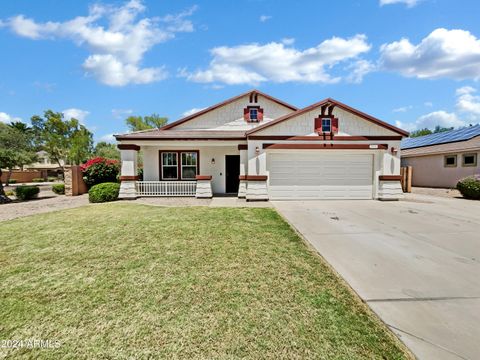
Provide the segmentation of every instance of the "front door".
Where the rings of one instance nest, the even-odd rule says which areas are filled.
[[[225,162],[226,184],[226,193],[238,193],[239,186],[240,164],[240,155],[225,155]]]

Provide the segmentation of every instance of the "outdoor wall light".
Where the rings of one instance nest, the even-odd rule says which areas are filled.
[[[214,165],[215,165],[215,160],[213,157],[211,160],[211,164]]]
[[[391,153],[393,154],[397,154],[398,150],[397,148],[393,147],[391,147]]]
[[[258,155],[260,152],[260,150],[258,146],[255,148],[255,153]]]

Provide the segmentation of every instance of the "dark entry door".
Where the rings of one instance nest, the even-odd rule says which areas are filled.
[[[226,193],[238,193],[239,186],[240,164],[240,155],[225,155],[225,162],[226,184]]]

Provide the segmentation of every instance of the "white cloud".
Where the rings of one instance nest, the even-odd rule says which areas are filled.
[[[100,55],[96,54],[88,57],[83,64],[84,69],[87,71],[87,74],[91,74],[101,82],[107,85],[114,86],[124,86],[131,83],[136,84],[145,84],[165,79],[167,77],[167,73],[163,67],[159,68],[140,68],[135,64],[124,63],[112,55]]]
[[[420,1],[421,0],[380,0],[379,2],[380,6],[395,4],[404,4],[408,7],[413,7],[417,5]]]
[[[341,75],[332,75],[327,72],[340,63],[349,61],[354,63],[349,66],[358,67],[351,80],[359,80],[364,75],[367,63],[359,62],[358,56],[370,50],[371,46],[367,43],[365,35],[359,34],[347,39],[336,37],[325,40],[315,47],[301,50],[286,46],[282,43],[272,42],[263,45],[256,43],[231,47],[224,46],[214,48],[210,51],[213,57],[208,68],[204,70],[199,70],[192,73],[184,69],[180,71],[180,75],[191,81],[205,83],[215,82],[229,84],[258,84],[262,82],[269,81],[280,83],[290,82],[323,83],[335,83],[343,79]]]
[[[99,141],[103,141],[108,143],[112,143],[116,142],[114,135],[115,134],[106,134],[101,137],[100,137]]]
[[[387,44],[383,44],[380,49],[381,54],[380,63],[382,68],[386,70],[400,72],[403,76],[422,78],[450,78],[459,80],[466,79],[471,79],[476,80],[480,79],[480,39],[478,39],[468,31],[460,30],[449,30],[440,28],[433,31],[418,44],[413,44],[406,38]]]
[[[124,119],[129,116],[133,113],[133,110],[131,109],[112,109],[112,116],[117,119]]]
[[[457,112],[448,112],[444,110],[437,110],[421,116],[414,122],[408,123],[396,121],[397,126],[406,130],[411,131],[426,128],[433,129],[437,126],[446,127],[452,127],[457,128],[469,125],[472,123],[478,123],[480,120],[480,96],[475,95],[476,89],[470,86],[463,86],[465,87],[458,88],[455,93],[456,97],[456,106]],[[423,105],[430,107],[434,104],[427,102]],[[403,112],[403,108],[398,108],[396,112]],[[405,108],[412,108],[410,106]]]
[[[269,15],[261,15],[259,19],[261,23],[262,22],[265,22],[271,19],[273,17]]]
[[[294,38],[290,38],[286,37],[287,38],[284,38],[280,41],[285,45],[290,45],[294,44],[295,40]]]
[[[141,0],[131,0],[120,6],[96,4],[90,7],[87,16],[79,16],[64,22],[51,22],[39,23],[20,14],[5,21],[12,31],[21,36],[36,40],[64,38],[72,40],[79,46],[86,46],[91,52],[83,64],[86,71],[96,77],[100,82],[112,86],[123,86],[130,83],[143,84],[164,79],[166,75],[164,67],[146,68],[141,68],[141,62],[146,53],[154,46],[174,38],[177,32],[190,32],[194,30],[192,22],[187,18],[195,12],[196,6],[178,14],[165,16],[161,18],[139,18],[140,14],[146,9]]]
[[[193,108],[189,110],[188,110],[183,113],[182,114],[183,117],[186,117],[196,113],[200,111],[206,109],[204,108]]]
[[[375,70],[375,65],[369,61],[361,59],[351,64],[346,68],[352,71],[350,73],[347,77],[347,80],[353,83],[360,83],[363,81],[363,77],[367,74]]]
[[[424,102],[424,106],[428,107],[432,107],[433,105],[433,103],[429,101],[428,102]]]
[[[15,117],[11,115],[4,112],[0,112],[0,122],[7,123],[21,121],[23,120],[19,117]]]
[[[410,104],[409,106],[405,106],[393,109],[392,112],[398,113],[402,113],[406,112],[411,109],[412,109],[412,107]]]
[[[466,114],[470,120],[475,121],[480,121],[480,96],[474,94],[478,91],[474,88],[469,86],[459,88],[456,92],[457,98],[456,106],[459,112]]]
[[[88,111],[75,108],[70,108],[62,111],[62,112],[64,116],[65,120],[69,120],[73,118],[78,120],[79,122],[83,124],[85,123],[85,118],[91,113]]]

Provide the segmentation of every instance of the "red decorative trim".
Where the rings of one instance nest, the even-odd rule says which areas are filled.
[[[379,180],[384,181],[400,181],[402,180],[402,176],[400,175],[380,175],[379,178]]]
[[[239,178],[239,180],[247,180],[247,176],[245,175],[240,175]]]
[[[294,106],[280,100],[257,90],[252,90],[247,92],[231,98],[219,103],[209,107],[196,113],[173,122],[162,127],[161,130],[164,130],[172,128],[180,124],[184,123],[204,114],[216,109],[220,107],[231,103],[245,96],[250,95],[253,93],[260,95],[271,101],[275,102],[294,111],[298,111],[298,108]]]
[[[189,152],[193,152],[197,153],[197,166],[196,173],[198,174],[200,167],[200,157],[199,150],[183,150],[185,149],[179,150],[178,149],[172,150],[165,150],[161,149],[163,150],[159,150],[159,177],[161,181],[191,181],[194,179],[181,179],[181,153]],[[163,179],[162,166],[162,153],[177,153],[177,178],[175,179]]]
[[[264,109],[259,106],[255,106],[249,105],[243,110],[244,119],[246,122],[251,123],[259,123],[263,121],[263,113]],[[255,121],[251,120],[250,117],[250,109],[257,109],[257,120]]]
[[[317,150],[334,150],[338,149],[363,150],[387,150],[389,145],[385,144],[371,144],[378,147],[372,149],[370,144],[280,144],[276,144],[263,144],[263,149],[294,149]]]
[[[246,175],[245,177],[247,181],[266,181],[268,178],[268,176],[264,175]]]
[[[332,115],[319,115],[318,117],[314,119],[314,130],[321,136],[329,136],[333,137],[336,132],[338,132],[338,118],[336,118]],[[329,132],[323,132],[322,129],[322,119],[330,119],[330,125],[331,131]],[[336,129],[334,132],[334,125],[336,122]]]
[[[238,146],[238,150],[248,150],[248,144],[239,144]]]
[[[301,114],[311,111],[319,107],[325,107],[325,109],[329,106],[335,106],[349,112],[354,114],[366,120],[388,129],[399,134],[403,136],[407,136],[410,134],[408,132],[394,126],[385,122],[342,103],[331,98],[328,98],[304,108],[291,113],[259,126],[255,128],[248,131],[247,136],[261,130],[279,123]]]
[[[140,146],[133,144],[119,144],[117,145],[118,149],[123,150],[134,150],[138,151],[140,150]]]
[[[268,136],[256,135],[252,135],[248,136],[248,140],[277,140],[300,141],[322,141],[326,140],[333,141],[364,141],[381,140],[385,141],[392,140],[400,141],[402,138],[402,136],[334,136],[330,136],[330,134],[319,134],[319,136],[301,136],[279,135]]]
[[[212,176],[210,175],[196,175],[196,180],[211,180],[212,178]]]
[[[137,176],[120,176],[120,181],[136,181],[140,178]]]

